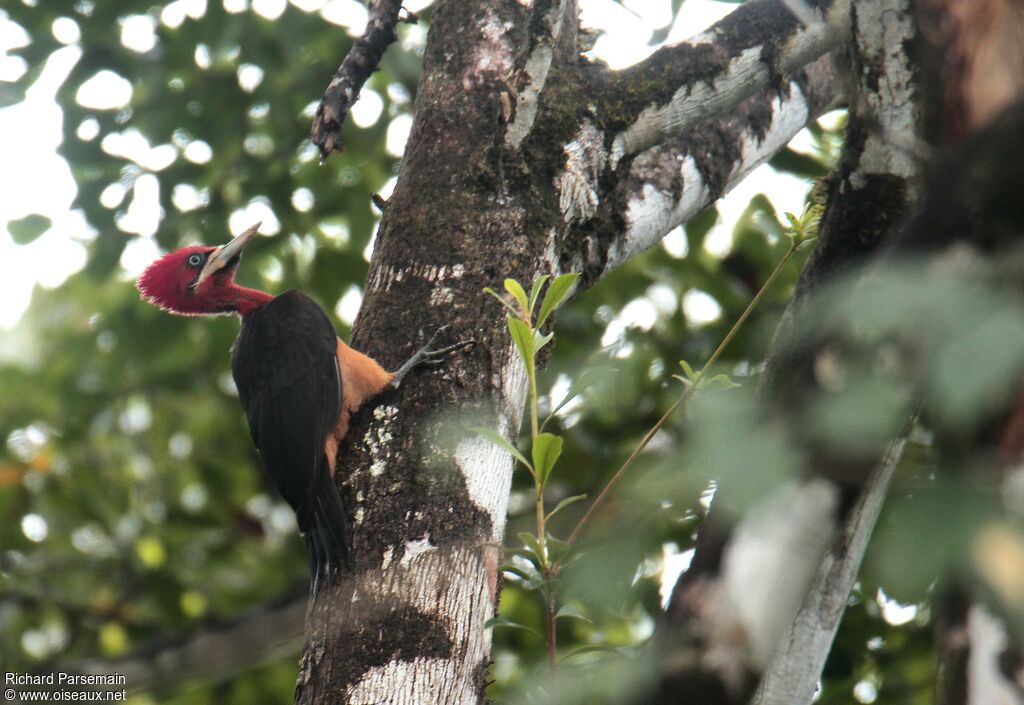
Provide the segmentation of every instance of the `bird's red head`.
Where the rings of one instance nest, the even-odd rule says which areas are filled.
[[[271,298],[268,294],[236,285],[233,280],[243,247],[255,236],[260,224],[258,223],[221,247],[192,246],[171,252],[151,264],[138,279],[137,287],[147,301],[169,312],[180,315],[211,315],[237,312],[244,315],[258,308]]]

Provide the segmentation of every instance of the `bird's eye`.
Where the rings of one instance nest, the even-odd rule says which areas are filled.
[[[197,267],[203,262],[203,258],[199,253],[195,253],[190,255],[187,261],[188,265],[192,267]]]

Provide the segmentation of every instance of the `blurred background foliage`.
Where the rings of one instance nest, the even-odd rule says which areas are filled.
[[[5,670],[44,672],[141,655],[144,663],[171,643],[302,598],[308,576],[292,516],[258,468],[230,378],[228,351],[239,325],[234,318],[176,319],[140,302],[131,278],[160,252],[198,242],[216,245],[259,219],[274,236],[251,245],[238,278],[245,284],[275,291],[301,286],[331,310],[343,338],[355,317],[377,217],[369,196],[388,192],[407,133],[430,10],[424,2],[418,25],[405,25],[342,134],[347,150],[321,167],[306,137],[317,100],[348,48],[361,16],[357,2],[261,0],[119,0],[14,0],[0,12],[23,30],[24,76],[1,86],[0,99],[16,105],[55,52],[76,46],[81,53],[56,95],[63,112],[62,154],[78,187],[73,206],[87,225],[76,238],[85,251],[85,266],[54,288],[36,288],[28,311],[0,344],[0,572],[0,662]],[[541,381],[547,407],[560,401],[581,368],[603,365],[613,371],[559,413],[555,430],[566,437],[565,452],[549,488],[549,505],[574,494],[594,494],[678,393],[678,359],[699,365],[716,346],[786,250],[781,214],[760,194],[730,223],[712,208],[560,311],[555,346]],[[607,679],[593,681],[607,697],[629,679],[615,653],[632,653],[648,639],[668,590],[692,553],[694,533],[708,505],[710,469],[689,474],[680,457],[686,415],[681,415],[659,436],[586,538],[587,555],[566,574],[565,598],[584,619],[560,619],[559,642],[567,664],[597,662]],[[926,578],[901,582],[883,556],[860,582],[830,658],[818,703],[922,703],[931,701],[932,655]],[[218,677],[181,672],[174,682],[133,694],[134,703],[290,703],[302,633],[298,623],[286,645]],[[529,629],[495,628],[494,697],[508,701],[544,658],[541,608],[530,592],[510,578],[502,595],[502,616]],[[801,251],[720,361],[746,390],[703,418],[734,418],[757,383],[760,362],[807,252]],[[810,128],[803,151],[787,150],[772,161],[777,169],[805,179],[804,189],[835,165],[842,121]],[[513,490],[508,537],[532,527],[529,478],[518,476]],[[898,495],[914,494],[931,481],[926,441],[909,458]],[[25,247],[49,228],[48,218],[29,215],[0,234]],[[120,103],[97,103],[89,81],[104,81],[109,93],[129,89]],[[551,531],[565,538],[580,506],[559,514]],[[742,428],[733,424],[723,441],[742,445]],[[906,604],[897,603],[881,589],[886,580]]]

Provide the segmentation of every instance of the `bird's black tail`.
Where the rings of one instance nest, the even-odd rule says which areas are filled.
[[[305,533],[305,540],[309,551],[311,576],[310,591],[312,595],[316,595],[324,584],[330,587],[336,583],[339,572],[349,569],[350,557],[345,509],[332,477],[326,472],[320,472],[318,485],[313,496],[313,505],[309,524]]]

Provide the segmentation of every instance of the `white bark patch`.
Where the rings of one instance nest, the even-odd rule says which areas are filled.
[[[392,705],[430,705],[434,703],[449,702],[470,703],[476,700],[475,689],[468,683],[464,685],[464,691],[454,694],[456,699],[443,699],[443,695],[453,695],[449,684],[456,680],[455,664],[450,660],[417,658],[413,661],[393,661],[384,666],[372,668],[348,693],[348,702],[352,705],[378,705],[383,702]]]
[[[862,2],[858,4],[855,37],[866,66],[865,71],[870,71],[877,76],[877,91],[864,91],[863,98],[883,132],[874,131],[868,138],[861,157],[859,170],[865,173],[890,174],[909,179],[918,171],[912,151],[917,139],[918,102],[915,98],[914,67],[905,49],[907,43],[916,33],[908,2],[904,1],[876,3]],[[856,188],[857,184],[856,173],[850,178]]]
[[[834,484],[820,478],[801,483],[787,483],[749,510],[736,528],[724,554],[720,581],[711,598],[707,629],[710,642],[706,658],[709,665],[725,675],[726,680],[736,680],[746,667],[760,673],[768,665],[782,638],[787,633],[836,530],[835,513],[840,494]]]
[[[504,21],[492,10],[485,7],[481,17],[480,30],[483,41],[477,44],[473,51],[473,55],[462,75],[462,85],[465,90],[471,90],[478,84],[496,75],[502,77],[507,76],[514,67],[513,53],[511,43],[507,40],[508,33],[512,28],[511,22]]]
[[[501,541],[503,531],[498,530],[504,526],[514,464],[511,455],[483,437],[476,436],[460,441],[455,452],[455,461],[464,476],[468,493],[471,500],[477,507],[488,513],[493,529],[490,541]]]
[[[372,424],[364,435],[363,441],[368,450],[371,461],[369,471],[372,476],[380,476],[385,471],[389,454],[387,448],[389,443],[393,438],[391,431],[392,422],[398,416],[398,409],[392,405],[376,407],[372,412],[376,423]]]
[[[976,604],[969,609],[967,626],[969,642],[969,653],[967,669],[967,705],[1021,705],[1022,700],[1019,690],[1003,674],[999,666],[1000,656],[1007,646],[1008,638],[1005,625],[982,605]]]
[[[747,49],[731,60],[725,71],[693,85],[680,87],[666,104],[653,104],[641,111],[634,123],[614,137],[610,157],[612,169],[625,156],[653,146],[669,136],[681,133],[697,124],[730,108],[768,85],[773,67],[762,61],[762,46]],[[781,48],[776,68],[784,72],[799,68],[834,48],[849,30],[849,0],[836,0],[829,9],[825,21],[804,28],[789,38]],[[684,43],[694,48],[715,45],[716,33],[713,29],[692,38]]]
[[[454,300],[454,291],[449,287],[440,287],[431,291],[430,298],[430,306],[433,307],[445,306],[451,304]]]
[[[711,195],[692,155],[681,156],[679,168],[683,186],[682,193],[677,196],[648,182],[629,198],[626,211],[626,228],[620,240],[609,247],[605,274],[658,242],[674,228],[692,218],[711,201]],[[810,116],[808,104],[798,85],[792,82],[789,97],[783,100],[776,97],[772,101],[772,123],[762,139],[752,132],[745,132],[741,139],[741,158],[732,167],[725,193],[772,156],[805,126]],[[634,162],[634,167],[644,158],[641,154]]]
[[[411,562],[418,556],[429,551],[437,550],[437,547],[430,542],[428,533],[424,538],[406,542],[400,563],[401,567],[408,567]],[[381,569],[386,570],[391,564],[394,558],[395,551],[392,547],[388,547],[384,552],[382,558]]]
[[[528,79],[519,93],[514,116],[506,131],[505,139],[506,145],[517,150],[533,127],[539,103],[539,96],[545,85],[553,57],[553,47],[560,35],[565,12],[564,1],[555,2],[549,11],[547,20],[551,29],[550,37],[541,38],[528,58],[523,69]]]
[[[518,149],[532,128],[534,124],[539,103],[539,95],[545,84],[553,57],[553,51],[551,47],[545,44],[539,44],[530,55],[524,67],[524,71],[530,78],[519,94],[514,115],[506,130],[505,144],[513,149]]]
[[[429,551],[437,550],[435,546],[429,541],[429,534],[422,539],[415,540],[406,542],[404,552],[400,562],[403,567],[408,567],[411,562],[418,556]]]
[[[449,265],[438,265],[422,263],[411,267],[401,268],[389,266],[377,266],[368,274],[366,286],[367,290],[378,290],[382,288],[386,292],[391,290],[393,284],[401,282],[407,277],[414,277],[432,283],[461,279],[465,273],[465,266],[461,263]]]
[[[481,547],[462,547],[442,550],[431,548],[417,552],[410,560],[390,561],[387,567],[366,572],[359,577],[354,597],[379,605],[384,610],[408,606],[437,621],[451,641],[451,654],[446,658],[419,658],[409,661],[397,659],[368,671],[361,680],[349,689],[348,702],[368,705],[382,703],[393,705],[459,705],[476,701],[476,668],[490,656],[490,633],[482,626],[493,614],[487,558],[488,549]]]
[[[603,144],[603,134],[588,118],[583,123],[575,138],[564,147],[565,167],[556,180],[556,187],[559,197],[562,220],[566,225],[587,220],[594,215],[599,204],[598,187],[598,179],[606,159],[606,154]]]
[[[608,252],[608,270],[620,265],[658,242],[679,223],[689,219],[712,199],[693,157],[689,155],[679,155],[679,167],[684,189],[676,201],[673,194],[650,183],[644,183],[640,192],[633,195],[628,201],[625,219],[627,226],[622,238],[611,245]]]
[[[475,434],[460,441],[455,450],[454,459],[464,478],[471,501],[490,516],[492,529],[491,541],[501,542],[503,537],[511,479],[516,464],[510,454],[483,437]],[[511,343],[505,359],[509,361],[498,373],[498,379],[492,381],[492,386],[500,391],[498,427],[494,430],[508,437],[515,435],[519,428],[527,391],[527,375],[514,347]]]

